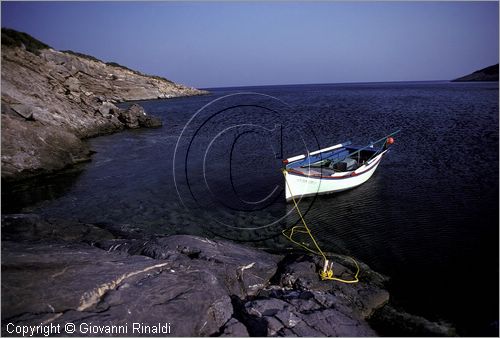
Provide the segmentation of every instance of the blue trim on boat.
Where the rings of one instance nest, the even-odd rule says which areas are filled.
[[[303,166],[307,166],[314,163],[327,159],[331,160],[334,162],[339,161],[347,157],[352,153],[361,149],[364,148],[363,151],[372,152],[374,154],[381,150],[381,148],[368,148],[361,146],[350,145],[329,151],[326,151],[315,155],[311,155],[307,156],[303,159],[291,162],[285,166],[287,169],[291,169]]]
[[[334,179],[332,180],[339,179],[346,179],[359,176],[371,171],[375,168],[377,163],[379,163],[383,156],[381,156],[375,163],[371,164],[370,163],[371,167],[368,169],[359,173],[355,173],[354,171],[346,175],[340,176],[328,176],[314,175],[310,175],[297,171],[292,168],[290,169],[292,170],[287,170],[288,174],[298,176],[303,176],[316,179],[329,179],[327,180]]]

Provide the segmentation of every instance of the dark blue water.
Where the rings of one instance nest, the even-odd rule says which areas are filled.
[[[287,157],[348,140],[363,144],[401,128],[395,144],[370,180],[358,188],[342,193],[301,201],[301,209],[306,213],[306,220],[325,249],[352,255],[391,277],[391,294],[395,303],[416,314],[453,323],[462,335],[497,334],[498,316],[498,234],[499,214],[498,83],[398,83],[282,86],[215,89],[209,96],[140,102],[148,112],[162,117],[165,126],[160,129],[130,131],[89,140],[96,154],[81,172],[40,182],[15,196],[21,201],[32,203],[23,210],[88,222],[128,223],[157,234],[188,233],[255,241],[254,245],[276,249],[291,246],[278,234],[281,229],[298,221],[290,205],[285,204],[279,156]],[[274,97],[247,94],[225,97],[194,114],[212,100],[243,91],[253,91]]]

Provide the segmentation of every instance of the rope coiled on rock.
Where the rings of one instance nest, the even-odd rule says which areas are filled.
[[[303,225],[302,226],[298,225],[292,227],[288,229],[283,230],[282,233],[285,237],[293,243],[314,254],[322,256],[324,261],[324,265],[323,269],[319,274],[322,280],[331,280],[350,284],[359,282],[358,276],[360,271],[358,263],[351,257],[349,257],[354,263],[357,269],[353,279],[351,280],[347,280],[340,278],[334,276],[334,273],[332,263],[329,264],[329,262],[326,256],[315,239],[306,223],[304,218],[293,195],[287,180],[286,175],[286,169],[283,169],[282,172],[285,178],[285,182],[292,197],[292,200]],[[303,243],[300,243],[293,239],[294,233],[303,233],[309,236],[317,251],[310,248]]]

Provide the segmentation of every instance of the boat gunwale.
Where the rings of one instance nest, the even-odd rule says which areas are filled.
[[[307,174],[303,172],[296,170],[292,168],[286,170],[289,174],[298,176],[302,176],[310,178],[319,179],[329,179],[327,180],[336,179],[346,179],[359,176],[364,174],[373,170],[376,166],[381,160],[388,150],[385,150],[379,155],[377,160],[367,164],[365,164],[358,168],[357,170],[366,165],[366,170],[356,173],[356,171],[351,171],[346,174],[341,176],[326,176],[314,174]]]

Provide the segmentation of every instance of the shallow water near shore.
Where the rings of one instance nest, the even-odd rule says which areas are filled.
[[[294,224],[299,220],[290,205],[285,203],[279,159],[274,156],[282,151],[285,158],[302,153],[305,147],[310,150],[348,140],[361,144],[369,143],[401,127],[395,144],[370,180],[358,188],[337,194],[303,200],[300,207],[306,214],[306,220],[325,250],[351,255],[367,263],[374,269],[391,277],[391,295],[394,302],[409,311],[436,320],[445,320],[455,324],[460,335],[497,335],[498,322],[498,83],[464,83],[428,82],[277,86],[215,89],[207,96],[139,102],[150,113],[160,116],[164,123],[163,129],[133,130],[88,140],[94,151],[93,160],[67,176],[39,180],[34,184],[14,187],[14,192],[3,191],[3,212],[34,212],[53,217],[76,219],[83,222],[107,222],[132,224],[154,234],[197,234],[252,241],[253,245],[280,251],[290,246],[279,234],[282,227]],[[201,107],[217,98],[223,98],[202,111],[186,126],[188,122]],[[223,97],[234,93],[251,91],[273,96],[250,95]],[[238,129],[223,129],[238,124]]]

